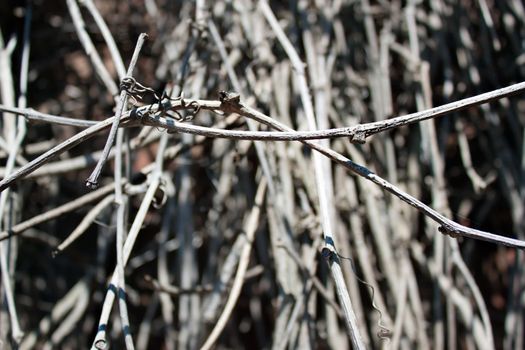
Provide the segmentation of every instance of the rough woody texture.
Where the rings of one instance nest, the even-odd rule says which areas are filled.
[[[525,156],[525,54],[525,7],[521,1],[399,1],[343,0],[287,1],[117,1],[69,0],[61,2],[29,1],[22,3],[0,2],[0,348],[185,349],[271,348],[276,349],[522,349],[524,340]]]

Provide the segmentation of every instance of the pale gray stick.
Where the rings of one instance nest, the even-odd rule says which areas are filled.
[[[112,203],[114,199],[114,195],[110,195],[103,199],[86,214],[82,220],[66,239],[54,250],[53,254],[55,255],[61,252],[82,235],[89,227],[97,217],[106,207]]]
[[[348,137],[352,143],[363,143],[367,137],[399,127],[438,117],[503,98],[523,92],[525,88],[525,81],[512,85],[422,111],[400,116],[382,121],[362,124],[354,126],[322,130],[287,132],[265,132],[237,131],[211,128],[181,123],[174,120],[160,117],[154,104],[141,107],[137,110],[138,114],[143,116],[144,124],[166,128],[168,130],[189,133],[211,137],[220,137],[236,139],[286,141],[297,141],[341,137]],[[0,105],[0,110],[4,110],[44,121],[66,125],[70,125],[82,127],[90,127],[97,124],[96,122],[56,116],[45,114],[27,109],[17,109]],[[216,111],[221,109],[221,101],[190,99],[184,99],[185,102],[177,101],[170,102],[168,109],[179,110],[191,107],[192,101],[202,109]],[[126,112],[125,116],[130,115]]]
[[[449,242],[452,249],[452,254],[451,258],[455,266],[456,266],[466,282],[468,287],[471,291],[480,314],[483,324],[488,343],[487,346],[490,348],[495,348],[495,345],[492,327],[487,307],[479,287],[476,282],[471,272],[462,258],[458,243],[453,240]]]
[[[263,0],[258,3],[259,7],[287,54],[293,66],[298,80],[302,104],[309,127],[309,129],[316,129],[316,123],[311,98],[309,92],[304,69],[304,64],[300,59],[295,49],[280,26],[268,3]],[[337,288],[339,300],[342,305],[346,318],[346,326],[352,341],[353,346],[357,349],[364,349],[365,346],[357,326],[356,318],[344,279],[342,273],[337,256],[332,254],[332,258],[328,260],[329,265]],[[314,153],[314,168],[319,200],[320,212],[320,217],[323,228],[323,234],[326,246],[333,252],[336,250],[336,246],[333,235],[332,220],[332,215],[329,202],[325,192],[327,185],[323,175],[323,161],[319,154]]]
[[[116,268],[118,284],[115,286],[117,289],[119,305],[119,312],[122,330],[124,337],[127,350],[134,350],[134,345],[132,337],[127,305],[126,300],[127,296],[126,293],[123,248],[126,232],[125,221],[126,209],[128,202],[128,197],[123,195],[122,186],[120,182],[122,178],[122,149],[124,133],[123,129],[119,129],[117,133],[116,151],[114,172],[115,184],[115,193],[114,197],[117,208],[116,246],[117,256]],[[127,98],[124,95],[124,104]]]
[[[110,193],[113,189],[113,183],[100,188],[95,191],[91,192],[72,201],[33,217],[12,227],[9,231],[4,231],[0,233],[0,241],[8,238],[12,235],[17,235],[22,233],[26,230],[40,224],[58,217],[66,213],[80,208],[93,201]]]
[[[209,350],[217,340],[231,315],[241,291],[245,274],[247,270],[253,242],[256,230],[258,226],[261,209],[266,192],[266,181],[263,176],[260,181],[255,198],[254,205],[247,218],[244,227],[246,242],[245,242],[239,258],[239,262],[232,288],[222,312],[213,329],[204,343],[201,347],[201,350]]]
[[[97,51],[86,30],[86,26],[77,3],[76,0],[67,0],[67,5],[77,33],[86,53],[90,59],[94,67],[95,71],[113,97],[117,95],[119,90],[103,63],[101,58]]]
[[[169,275],[170,269],[168,263],[168,248],[167,243],[170,238],[174,218],[172,214],[175,212],[176,206],[176,200],[175,196],[176,192],[175,185],[170,178],[166,185],[167,204],[164,210],[164,216],[162,220],[162,224],[158,239],[158,255],[157,263],[158,279],[160,284],[168,285],[171,283]],[[174,326],[174,313],[175,307],[169,294],[163,293],[159,293],[158,300],[160,300],[162,316],[165,326],[165,346],[167,350],[174,350],[177,338]]]
[[[0,192],[11,186],[14,182],[32,172],[55,157],[82,142],[92,137],[97,133],[102,130],[109,127],[114,121],[115,117],[111,117],[84,130],[49,150],[24,166],[18,169],[11,174],[0,181]]]
[[[457,133],[458,143],[461,159],[466,172],[472,184],[475,193],[481,193],[488,185],[491,182],[490,179],[486,180],[481,177],[474,168],[472,161],[470,149],[467,137],[464,132],[465,126],[463,122],[458,118],[455,122],[455,128]]]
[[[87,154],[86,154],[45,164],[38,168],[33,172],[28,174],[25,178],[28,179],[55,175],[82,169],[87,167],[96,163],[102,154],[102,150]],[[140,139],[139,136],[131,140],[129,150],[135,150],[139,148],[145,147],[157,141],[160,137],[160,133],[152,133],[145,139]],[[114,148],[112,149],[108,157],[109,160],[114,159],[116,153]],[[5,169],[0,168],[0,176],[2,176]],[[45,148],[49,150],[49,147]]]
[[[60,125],[64,125],[80,127],[89,127],[98,123],[95,121],[85,120],[70,118],[48,114],[39,112],[34,110],[30,108],[12,107],[0,104],[0,111],[4,112],[8,112],[20,115],[26,118],[31,121],[38,121]]]
[[[25,336],[20,346],[20,350],[27,350],[34,349],[39,337],[46,337],[51,330],[51,327],[59,323],[69,310],[73,309],[76,303],[78,303],[78,299],[82,294],[83,290],[87,288],[91,278],[88,272],[88,275],[79,281],[62,297],[54,304],[52,309],[49,314],[40,320],[35,330]]]
[[[137,349],[148,349],[148,342],[152,333],[152,325],[155,320],[156,312],[158,308],[159,302],[159,293],[154,293],[146,309],[143,319],[141,323],[138,331],[136,345],[137,343]],[[169,344],[165,344],[166,346]]]
[[[408,274],[407,263],[406,259],[402,259],[402,264],[399,270],[400,272],[399,278],[401,279],[400,283],[399,292],[397,295],[396,304],[396,315],[394,324],[394,328],[392,333],[391,348],[393,350],[397,350],[399,346],[402,333],[402,329],[407,308],[408,303],[407,301],[408,279]]]
[[[19,344],[23,336],[23,332],[20,327],[16,308],[14,300],[12,276],[16,264],[17,252],[16,238],[11,243],[5,242],[0,242],[0,261],[2,277],[2,288],[5,293],[3,293],[9,314],[11,329],[11,335],[16,345]],[[15,126],[15,120],[11,120],[5,121],[4,128],[4,133],[6,136],[6,141],[10,142],[6,170],[7,174],[11,173],[14,167],[18,152],[26,134],[26,126],[24,118],[17,118],[16,123],[18,127]],[[22,58],[20,74],[20,95],[18,101],[19,107],[25,107],[26,103],[27,81],[30,44],[30,33],[32,14],[32,5],[29,1],[24,22],[24,36],[22,52]],[[14,105],[14,86],[12,77],[10,59],[11,54],[2,46],[4,45],[3,38],[0,33],[0,70],[5,78],[2,82],[0,89],[2,94],[1,98],[3,102],[9,105]],[[8,218],[9,213],[13,213],[13,200],[7,205],[7,200],[10,195],[9,190],[0,194],[0,223],[4,224],[9,229],[12,224]],[[3,212],[7,206],[8,213]],[[8,255],[10,259],[8,262]]]
[[[80,282],[81,289],[78,291],[78,295],[69,314],[60,322],[56,330],[52,334],[49,340],[43,345],[43,350],[52,350],[57,348],[67,336],[75,331],[78,324],[85,316],[88,307],[90,302],[90,282],[88,278],[83,278]]]
[[[411,246],[412,257],[422,266],[420,267],[427,269],[429,274],[438,281],[438,284],[443,293],[450,295],[451,300],[458,312],[460,321],[470,330],[479,349],[492,349],[490,340],[487,334],[482,321],[474,312],[473,308],[469,299],[461,293],[447,277],[441,273],[439,273],[435,264],[431,262],[429,263],[420,244],[413,242]]]
[[[445,192],[445,181],[443,175],[443,164],[438,147],[434,122],[419,122],[419,128],[421,135],[420,143],[423,157],[425,163],[430,162],[433,185],[431,189],[433,206],[445,212],[445,216],[450,214],[448,203]],[[418,33],[415,15],[416,7],[415,1],[411,0],[405,8],[404,13],[408,34],[411,55],[416,59],[417,69],[415,76],[415,80],[419,87],[415,92],[416,105],[418,110],[427,110],[431,105],[431,94],[428,82],[429,68],[429,63],[420,59],[420,53]],[[449,305],[451,299],[447,295],[443,297],[437,280],[433,280],[433,296],[432,301],[433,309],[433,349],[444,350],[446,331],[445,316],[443,312],[444,298]],[[433,259],[439,274],[443,273],[446,252],[445,239],[442,235],[433,235]],[[425,221],[425,230],[430,237],[435,231],[435,224],[426,216]],[[449,337],[453,332],[448,332]]]
[[[130,229],[123,248],[123,260],[125,265],[129,259],[131,252],[144,221],[149,208],[154,198],[156,192],[161,180],[163,159],[163,153],[166,147],[165,143],[161,142],[159,147],[155,164],[155,169],[150,176],[148,191],[146,192]],[[106,330],[108,321],[115,297],[115,293],[114,286],[118,284],[117,274],[114,270],[111,280],[110,285],[103,304],[99,322],[98,331],[92,345],[92,349],[98,350],[106,348],[107,343],[106,336]]]
[[[310,141],[300,141],[313,149],[323,154],[344,167],[374,183],[397,197],[418,210],[433,220],[441,225],[440,230],[442,233],[456,236],[460,236],[487,241],[512,247],[523,249],[525,248],[525,241],[511,238],[467,227],[452,221],[399,188],[385,180],[365,167],[355,163],[337,152],[321,146],[314,142]],[[292,131],[293,129],[255,110],[240,103],[232,103],[227,109],[234,112],[268,125],[280,130]]]
[[[113,61],[115,65],[118,75],[121,80],[126,76],[126,70],[123,61],[112,34],[111,33],[100,13],[94,4],[92,0],[81,0],[81,5],[85,6],[88,10],[92,16],[101,32],[102,35],[107,45]]]
[[[121,117],[126,107],[128,92],[125,90],[121,90],[116,109],[115,117],[112,124],[111,129],[104,148],[102,155],[93,171],[86,181],[86,186],[90,188],[96,188],[98,185],[98,178],[106,161],[112,146],[114,142],[118,127],[121,122]],[[127,70],[126,78],[133,79],[132,74],[138,58],[141,49],[147,37],[146,33],[142,33],[139,37],[130,63]]]
[[[373,300],[382,314],[383,322],[386,328],[390,328],[393,322],[385,301],[386,297],[379,287],[378,280],[372,261],[373,254],[367,244],[363,230],[364,224],[363,220],[356,210],[359,205],[355,179],[349,178],[341,185],[344,190],[352,210],[352,214],[349,219],[352,244],[355,248],[357,261],[361,267],[362,278],[371,288],[374,292],[374,300]],[[368,191],[364,187],[363,191]]]

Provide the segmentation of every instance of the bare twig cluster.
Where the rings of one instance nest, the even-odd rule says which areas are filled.
[[[67,9],[52,20],[66,22],[70,31],[51,26],[46,34],[81,43],[66,49],[63,93],[59,97],[41,87],[27,72],[39,70],[41,41],[33,40],[36,26],[47,22],[41,3],[29,1],[23,9],[23,30],[5,38],[0,31],[1,116],[0,245],[1,280],[0,343],[23,349],[65,347],[186,348],[389,348],[398,349],[519,348],[524,340],[523,251],[525,247],[524,112],[519,95],[525,88],[521,47],[525,33],[525,9],[520,1],[456,3],[441,1],[298,1],[285,5],[264,0],[220,2],[145,1],[143,9],[119,3],[67,0]],[[40,103],[32,108],[32,82]]]

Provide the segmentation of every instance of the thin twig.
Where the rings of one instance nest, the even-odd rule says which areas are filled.
[[[247,218],[245,226],[246,237],[246,241],[240,254],[239,263],[231,291],[221,314],[209,336],[201,347],[201,350],[210,350],[220,335],[232,313],[234,307],[240,294],[244,279],[248,266],[251,249],[258,223],[262,205],[266,191],[266,182],[264,178],[262,178],[258,187],[253,207]]]
[[[72,126],[79,127],[90,127],[98,123],[96,121],[84,120],[77,119],[59,116],[43,113],[34,110],[30,108],[21,108],[11,107],[4,105],[0,105],[0,111],[7,112],[20,115],[31,121],[39,121],[52,124]]]
[[[108,138],[105,145],[102,155],[93,171],[86,181],[86,186],[90,188],[96,188],[98,185],[98,179],[114,142],[119,125],[121,122],[121,117],[126,106],[127,102],[128,92],[124,89],[122,89],[118,102],[115,115]],[[132,79],[132,74],[138,58],[141,49],[147,37],[146,33],[142,33],[139,37],[127,72],[126,77]]]
[[[113,183],[107,185],[67,203],[46,212],[33,217],[12,227],[9,231],[4,231],[0,233],[0,241],[8,238],[13,235],[17,235],[21,234],[26,230],[32,227],[59,217],[68,212],[73,211],[86,205],[112,192],[114,186]]]
[[[399,188],[382,178],[365,167],[355,163],[334,150],[321,146],[314,142],[310,141],[300,141],[360,176],[364,177],[418,210],[428,217],[441,225],[440,230],[442,233],[455,236],[457,235],[491,242],[521,249],[525,249],[525,241],[520,240],[466,227],[447,218]],[[279,130],[286,131],[292,131],[293,129],[239,102],[240,103],[231,103],[224,107],[231,112],[234,112],[253,119]]]
[[[111,117],[84,130],[51,149],[24,166],[15,171],[11,174],[0,181],[0,192],[6,189],[19,179],[24,177],[52,159],[64,152],[72,148],[78,144],[92,137],[97,133],[109,127],[114,121],[115,117]]]

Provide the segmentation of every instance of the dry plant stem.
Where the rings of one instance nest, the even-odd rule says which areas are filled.
[[[448,203],[444,190],[445,186],[441,156],[438,147],[435,127],[432,121],[419,122],[421,137],[420,142],[423,159],[430,163],[433,186],[431,188],[433,206],[448,215],[450,214]],[[414,79],[418,87],[415,92],[416,107],[419,111],[428,109],[432,104],[429,80],[428,63],[420,59],[420,47],[415,16],[415,1],[410,1],[404,10],[404,14],[408,32],[410,52],[416,61],[417,67]],[[434,280],[433,289],[433,348],[437,350],[444,350],[446,333],[443,296],[436,280]],[[434,223],[427,217],[425,221],[425,229],[428,236],[433,236],[433,259],[438,272],[442,274],[445,265],[446,253],[445,237],[441,235],[434,235],[436,228]],[[453,334],[451,322],[448,322],[448,335]],[[445,295],[446,305],[450,305],[450,297]]]
[[[178,180],[177,207],[174,215],[179,219],[174,222],[174,228],[177,238],[181,243],[181,249],[178,250],[176,259],[178,270],[177,277],[182,288],[193,288],[197,282],[197,266],[196,250],[192,242],[194,233],[194,222],[192,190],[193,179],[191,175],[190,163],[192,159],[190,152],[186,151],[179,156],[183,163],[178,170],[175,176]],[[178,298],[178,309],[176,313],[179,323],[176,347],[181,348],[197,348],[197,334],[196,330],[199,316],[199,297],[196,295],[183,295]],[[192,141],[191,135],[182,135],[181,142],[184,145],[190,145]]]
[[[14,299],[12,279],[16,262],[17,252],[16,240],[9,242],[0,242],[0,261],[2,277],[2,285],[3,293],[9,314],[11,329],[11,336],[15,344],[18,345],[22,339],[23,333],[20,327]],[[6,135],[6,139],[10,144],[8,148],[8,157],[6,167],[6,173],[9,174],[13,170],[18,152],[26,134],[26,124],[24,118],[16,118],[17,128],[14,124],[15,120],[9,120],[4,122],[4,132]],[[24,36],[22,52],[22,60],[20,70],[20,92],[18,101],[18,105],[23,108],[26,106],[27,81],[29,62],[29,56],[30,44],[29,40],[32,15],[32,4],[29,2],[26,9],[26,14],[24,22]],[[0,71],[6,79],[2,79],[0,89],[2,94],[1,98],[4,103],[10,104],[14,104],[14,86],[11,72],[10,55],[4,48],[3,38],[0,33]],[[12,200],[7,204],[8,196],[10,196],[9,190],[0,194],[0,222],[8,229],[10,229],[13,221],[8,218],[15,216],[14,201]],[[4,338],[2,333],[0,340]],[[1,319],[0,323],[4,323]]]
[[[150,337],[152,333],[152,325],[158,308],[159,300],[159,293],[155,293],[152,297],[152,299],[149,304],[147,308],[143,319],[140,325],[138,332],[136,344],[138,349],[147,349],[148,342]]]
[[[27,179],[49,176],[70,172],[77,170],[85,169],[87,167],[96,164],[102,153],[102,149],[92,153],[48,163],[43,165],[25,177]],[[157,141],[160,137],[160,133],[152,133],[144,140],[140,140],[138,137],[131,140],[129,148],[132,151],[149,145]],[[108,157],[109,160],[114,159],[116,153],[114,148],[112,149]],[[0,167],[0,174],[2,174],[3,169]]]
[[[453,304],[458,313],[460,321],[468,328],[473,336],[477,346],[480,349],[493,349],[492,342],[490,338],[491,335],[487,334],[482,320],[475,314],[469,298],[464,295],[444,274],[438,272],[437,268],[433,262],[428,262],[424,254],[421,246],[417,243],[413,243],[411,252],[414,259],[419,263],[422,268],[426,269],[431,276],[432,277],[437,279],[439,286],[443,293],[447,293],[450,297]]]
[[[117,262],[116,268],[118,284],[115,286],[118,294],[120,320],[127,350],[133,350],[134,346],[131,331],[126,300],[125,272],[124,268],[123,247],[126,233],[125,222],[127,199],[123,194],[121,181],[122,177],[122,154],[123,136],[124,130],[120,129],[117,133],[116,151],[114,175],[115,181],[115,202],[117,206],[116,216],[117,214],[116,240]]]
[[[155,169],[150,175],[149,181],[149,186],[146,192],[130,229],[123,248],[123,265],[125,266],[130,256],[131,252],[150,206],[153,200],[158,187],[159,186],[162,173],[163,153],[166,147],[165,143],[161,142],[158,150]],[[112,306],[115,299],[115,287],[118,283],[116,270],[114,272],[103,304],[99,322],[98,331],[93,343],[92,349],[105,349],[107,344],[106,335],[106,330]]]
[[[204,127],[181,123],[174,120],[143,112],[150,110],[154,112],[157,107],[148,105],[139,108],[140,113],[145,115],[142,118],[144,124],[161,127],[171,131],[176,131],[211,137],[221,137],[225,138],[270,141],[296,141],[342,137],[348,137],[352,143],[363,143],[367,137],[395,128],[442,116],[454,112],[520,93],[525,90],[525,82],[523,82],[492,91],[449,103],[419,112],[409,114],[377,122],[367,123],[354,126],[322,130],[287,132],[262,132],[236,131]],[[45,114],[28,109],[14,108],[0,105],[0,109],[21,115],[27,115],[29,119],[41,120],[46,122],[83,127],[92,127],[96,122],[73,119]],[[188,106],[192,102],[207,110],[220,110],[220,102],[211,100],[191,100],[185,99],[185,103],[180,101],[173,101],[167,107],[174,110],[193,108]]]
[[[171,118],[167,118],[157,115],[146,115],[141,118],[142,123],[146,125],[153,126],[166,129],[170,132],[176,132],[187,133],[209,137],[218,138],[223,138],[237,140],[282,141],[296,141],[322,139],[345,137],[349,137],[352,142],[360,143],[360,141],[354,141],[355,132],[353,127],[347,128],[348,127],[341,128],[321,130],[289,132],[261,131],[249,131],[221,129],[201,126],[178,122]]]
[[[130,326],[126,302],[126,293],[122,252],[125,233],[125,218],[127,203],[127,197],[123,195],[120,180],[122,177],[122,158],[123,130],[119,130],[117,134],[117,140],[115,160],[115,200],[118,206],[116,214],[117,216],[117,271],[119,283],[117,287],[119,296],[119,308],[125,341],[127,349],[133,349],[134,347],[131,335]],[[95,20],[108,46],[119,76],[122,81],[126,74],[123,61],[116,45],[113,37],[102,17],[91,0],[86,0],[83,3],[88,9]],[[105,161],[105,157],[110,156],[104,150],[99,160]],[[119,115],[112,126],[112,130],[118,126],[118,119]],[[108,143],[112,143],[111,136],[111,131],[108,139]],[[130,64],[129,75],[132,73],[133,66]],[[124,97],[123,105],[127,104]],[[135,50],[138,54],[140,48]],[[120,107],[117,106],[117,112]]]
[[[266,181],[264,177],[260,181],[255,198],[254,205],[247,218],[244,230],[246,233],[246,241],[242,249],[236,274],[234,279],[232,288],[225,305],[222,313],[217,321],[215,326],[203,345],[202,344],[201,350],[210,350],[222,332],[228,321],[234,308],[241,291],[245,274],[247,270],[253,241],[258,224],[262,205],[266,191]]]
[[[464,123],[458,118],[455,123],[455,128],[458,136],[458,144],[460,151],[461,159],[466,172],[471,182],[475,192],[479,193],[484,190],[488,185],[487,181],[484,180],[476,171],[473,166],[472,161],[471,154],[469,146],[467,137],[464,131]]]
[[[169,284],[165,284],[155,279],[148,275],[144,276],[146,281],[152,284],[152,288],[158,291],[175,297],[179,296],[183,294],[201,294],[208,293],[212,292],[214,287],[213,284],[198,285],[193,288],[187,289],[180,288],[176,286]],[[261,265],[257,265],[246,271],[244,278],[244,282],[252,278],[259,276],[264,273],[265,268]],[[228,287],[232,286],[232,282],[228,282]]]
[[[101,201],[86,214],[80,223],[66,239],[57,247],[53,253],[55,255],[61,252],[68,247],[86,231],[92,223],[97,217],[106,207],[112,203],[114,199],[114,195],[109,195]]]
[[[346,196],[348,199],[352,213],[350,220],[350,238],[356,251],[356,257],[361,267],[362,274],[365,281],[374,291],[374,302],[382,312],[385,326],[390,328],[393,323],[385,301],[386,298],[379,287],[378,279],[373,265],[372,264],[373,259],[372,258],[373,254],[367,244],[363,230],[365,224],[362,219],[357,210],[359,205],[357,192],[356,188],[355,179],[348,177],[343,185],[347,192]]]
[[[79,127],[89,127],[98,123],[93,121],[70,118],[48,114],[39,112],[34,110],[30,108],[15,107],[11,107],[1,104],[0,105],[0,111],[7,112],[23,116],[30,121],[39,121],[52,124],[72,126]]]
[[[295,49],[281,28],[267,1],[259,1],[259,7],[289,57],[295,71],[300,91],[301,99],[309,129],[316,130],[316,123],[311,99],[309,92],[304,69],[304,64],[300,59]],[[323,167],[321,159],[319,155],[314,155],[314,166],[316,177],[318,194],[320,203],[321,218],[321,222],[323,226],[323,233],[325,236],[325,243],[330,246],[334,245],[331,226],[331,215],[328,206],[328,200],[325,195],[326,184],[323,179],[322,172]]]
[[[119,311],[123,333],[127,350],[134,350],[134,345],[131,330],[126,301],[127,295],[126,296],[125,274],[123,252],[123,247],[126,234],[128,198],[123,192],[121,183],[123,166],[122,162],[123,154],[123,145],[125,130],[120,128],[117,132],[114,175],[115,181],[115,202],[118,206],[116,214],[117,216],[116,241],[117,261],[116,269],[118,278],[118,283],[117,287],[119,302]],[[94,17],[106,40],[121,80],[125,77],[124,63],[111,34],[102,18],[91,1],[87,1],[87,6]],[[148,37],[141,34],[134,53],[132,57],[132,61],[128,69],[128,75],[130,78],[141,48],[140,39]],[[125,96],[121,101],[123,102],[122,112],[126,109],[127,99]],[[109,152],[105,154],[105,148],[99,161],[109,156]],[[112,126],[112,130],[118,128],[118,122],[117,118]],[[107,145],[113,142],[108,138]],[[129,147],[124,148],[129,152]],[[119,111],[118,105],[116,110]],[[130,146],[128,142],[126,146]]]
[[[305,276],[312,281],[313,285],[321,295],[335,311],[338,316],[342,319],[344,319],[344,315],[341,309],[335,300],[331,297],[329,292],[326,288],[321,282],[310,270],[301,259],[298,254],[293,248],[293,247],[282,242],[279,246],[286,250],[289,255],[295,262]]]
[[[90,293],[88,279],[85,278],[80,281],[81,288],[78,293],[79,294],[70,312],[58,325],[57,329],[52,334],[49,340],[44,345],[42,349],[45,350],[49,350],[56,349],[68,335],[74,332],[78,324],[84,317],[90,301]]]
[[[126,107],[128,92],[121,90],[116,110],[115,117],[101,157],[92,173],[86,181],[86,186],[90,188],[96,188],[98,185],[98,178],[106,161],[112,146],[113,145],[118,128],[121,122],[121,117]],[[132,74],[142,47],[147,37],[145,33],[140,34],[127,72],[126,77],[132,78]]]
[[[427,110],[398,117],[379,122],[367,123],[356,126],[324,130],[293,132],[289,131],[279,132],[259,132],[237,131],[209,128],[180,123],[158,116],[144,115],[143,120],[146,125],[164,127],[169,130],[189,133],[211,137],[220,137],[236,139],[285,141],[298,141],[337,137],[349,137],[351,142],[359,143],[363,142],[363,138],[397,127],[414,123],[424,120],[438,117],[449,113],[485,103],[521,92],[525,89],[525,82],[524,82],[447,104]],[[67,150],[108,126],[108,119],[94,125],[77,135],[80,140],[72,138],[67,140],[41,156],[44,160],[37,158],[26,166],[30,169],[23,167],[17,170],[15,178],[4,179],[0,183],[0,191],[6,188],[19,177],[27,175],[54,156]],[[210,100],[192,100],[204,110],[216,111],[221,109],[221,102]],[[176,110],[186,109],[180,101],[172,101],[169,108]],[[142,114],[149,110],[156,112],[156,106],[147,105],[139,108],[137,113]],[[127,112],[123,118],[130,118]],[[87,126],[90,122],[81,126]],[[71,125],[68,120],[67,125]]]
[[[4,289],[5,293],[5,300],[9,314],[10,323],[11,329],[11,336],[16,344],[17,344],[21,341],[24,334],[20,326],[16,309],[10,276],[8,263],[7,259],[8,255],[6,250],[7,248],[3,241],[0,244],[0,264],[2,280],[2,285]]]
[[[175,190],[175,186],[172,181],[168,181],[166,186],[167,204],[165,208],[162,226],[159,235],[157,267],[158,273],[158,278],[160,283],[166,285],[170,284],[170,276],[168,264],[168,250],[167,243],[169,239],[172,225],[173,215],[171,215],[175,210],[176,205]],[[166,327],[165,336],[166,339],[165,344],[167,350],[174,350],[177,338],[174,329],[174,323],[173,316],[175,307],[170,296],[165,293],[160,293],[158,298],[161,305],[162,316]]]
[[[113,97],[118,94],[118,88],[111,76],[105,67],[100,56],[97,51],[87,32],[85,22],[83,21],[81,13],[76,0],[67,0],[67,5],[80,41],[83,46],[86,53],[90,59],[94,67],[97,74]]]
[[[230,60],[223,41],[213,21],[210,19],[208,22],[209,29],[221,56],[222,61],[226,68],[228,76],[234,88],[238,93],[242,93],[242,87]],[[256,142],[254,144],[256,151],[263,173],[267,179],[269,196],[270,195],[274,200],[276,191],[275,190],[274,182],[269,170],[268,159],[264,144]],[[251,132],[256,130],[257,124],[250,120],[246,122]]]
[[[89,272],[88,275],[79,281],[59,300],[55,304],[49,315],[40,320],[37,329],[25,336],[20,346],[19,350],[27,350],[34,349],[39,337],[44,338],[51,330],[52,326],[59,323],[69,310],[74,309],[75,305],[79,302],[79,298],[83,295],[83,291],[88,288],[91,276],[90,278]],[[87,300],[89,298],[84,296]]]
[[[132,249],[148,210],[154,197],[155,192],[159,184],[160,178],[160,174],[157,176],[153,176],[149,187],[146,193],[125,242],[123,251],[124,259],[125,264],[129,258]],[[111,279],[110,285],[106,294],[100,317],[98,331],[92,347],[94,349],[105,349],[107,344],[106,335],[106,330],[112,306],[115,299],[116,293],[115,287],[118,283],[117,274],[115,270]]]
[[[198,270],[199,262],[197,255],[197,250],[193,242],[195,232],[194,219],[196,215],[194,204],[193,188],[194,180],[192,175],[190,163],[193,159],[192,155],[189,149],[179,156],[183,163],[174,174],[177,180],[178,191],[177,196],[177,206],[174,214],[177,219],[174,223],[174,229],[176,237],[181,242],[181,249],[177,250],[177,255],[172,268],[177,268],[176,277],[181,288],[193,288],[197,283],[199,274]],[[199,295],[182,295],[177,299],[178,309],[176,313],[178,320],[178,330],[176,346],[181,349],[198,347],[199,327],[201,320],[201,304]],[[189,63],[198,64],[202,58],[202,53],[198,46],[193,46],[197,49],[194,55],[190,55],[193,59],[188,59],[180,70],[181,79],[187,83],[190,93],[196,96],[202,88],[206,74],[205,65],[195,68],[190,76]],[[189,135],[181,135],[181,144],[187,149],[193,142],[193,137]],[[200,30],[193,28],[190,46],[195,45],[200,36]],[[195,12],[197,25],[200,22],[201,11],[198,6]]]
[[[126,73],[125,67],[123,61],[112,34],[111,33],[100,13],[94,4],[92,0],[82,0],[80,4],[87,8],[101,32],[102,35],[107,45],[113,61],[115,65],[120,81],[125,77]]]
[[[397,197],[418,210],[433,220],[441,225],[441,232],[447,234],[463,236],[469,238],[477,239],[522,249],[525,248],[525,241],[506,237],[487,232],[466,227],[447,218],[410,195],[377,175],[365,167],[355,163],[337,152],[321,146],[314,142],[310,141],[300,141],[360,176],[364,177]],[[258,121],[279,130],[288,131],[292,131],[293,129],[251,108],[239,103],[240,104],[232,104],[227,107],[228,110]]]
[[[451,258],[454,266],[456,266],[466,282],[473,295],[473,297],[479,311],[488,343],[486,345],[490,348],[495,348],[492,326],[486,304],[481,293],[480,289],[462,257],[458,245],[456,241],[450,241],[449,243],[452,249]]]
[[[225,291],[226,287],[234,274],[238,261],[243,245],[243,241],[242,236],[238,236],[232,245],[228,255],[224,260],[221,267],[219,275],[216,279],[213,290],[207,298],[203,308],[203,318],[205,322],[212,323],[218,318],[217,316],[221,305],[223,292]]]
[[[88,204],[112,192],[114,185],[110,184],[96,190],[65,204],[33,217],[12,227],[9,231],[4,231],[0,233],[0,241],[8,238],[13,235],[18,235],[30,228],[58,217],[68,212],[75,210]]]
[[[277,306],[281,311],[278,316],[275,323],[275,331],[273,337],[275,343],[283,339],[281,333],[284,331],[291,305],[291,296],[288,296],[288,292],[295,294],[300,291],[294,291],[289,286],[299,286],[300,279],[297,270],[288,257],[280,249],[275,250],[276,261],[279,271],[286,271],[283,273],[277,273],[277,283],[283,286],[283,293],[284,297],[279,297]],[[276,190],[277,181],[273,179],[278,177],[277,172],[272,166],[272,153],[263,143],[255,142],[254,144],[263,174],[268,182],[268,196],[276,206],[278,212],[287,213],[284,207],[281,203],[286,202],[281,193]],[[223,42],[214,23],[210,20],[208,23],[211,34],[217,46],[231,83],[236,91],[243,95],[243,90],[234,69],[230,57],[227,52]],[[293,221],[287,214],[281,215],[269,214],[271,238],[277,235],[281,237],[288,234],[285,228],[285,216],[289,223]],[[207,311],[205,318],[209,319],[218,305],[219,287],[209,299]],[[228,257],[227,262],[231,262],[236,260],[239,253],[237,242],[243,244],[237,240],[234,247]],[[251,132],[256,130],[257,124],[253,121],[248,119],[247,124]],[[228,271],[226,263],[222,267],[223,272]],[[226,275],[225,273],[221,273],[221,281]],[[256,86],[252,87],[257,90]],[[272,209],[271,213],[275,213]]]
[[[312,104],[306,79],[303,62],[300,59],[295,49],[280,26],[276,18],[267,2],[263,0],[259,2],[259,6],[265,17],[287,54],[294,68],[300,91],[302,106],[304,110],[308,124],[309,129],[314,130],[317,128]],[[314,167],[320,210],[320,216],[326,248],[327,246],[332,253],[336,250],[332,227],[333,211],[326,193],[330,189],[324,176],[325,164],[319,154],[313,154]],[[335,256],[328,261],[336,286],[339,299],[345,313],[347,329],[351,338],[353,346],[357,349],[364,349],[365,346],[358,328],[356,319],[339,263],[337,256]]]
[[[418,112],[405,115],[377,122],[362,124],[355,127],[356,136],[354,138],[359,139],[368,137],[375,134],[405,125],[416,123],[425,120],[442,116],[454,112],[460,111],[470,107],[476,106],[523,92],[525,89],[525,81],[502,88],[494,90],[457,101],[449,103],[443,105]]]
[[[0,192],[7,188],[20,178],[21,178],[32,172],[55,157],[82,142],[92,137],[98,132],[107,128],[113,123],[115,117],[111,117],[89,128],[84,130],[51,149],[24,166],[20,168],[4,178],[0,183]]]
[[[402,334],[403,320],[404,319],[408,304],[407,299],[408,282],[407,269],[407,262],[404,258],[402,264],[400,271],[401,284],[399,294],[398,292],[396,303],[396,314],[392,338],[391,349],[393,350],[397,350],[399,346],[400,340]]]

